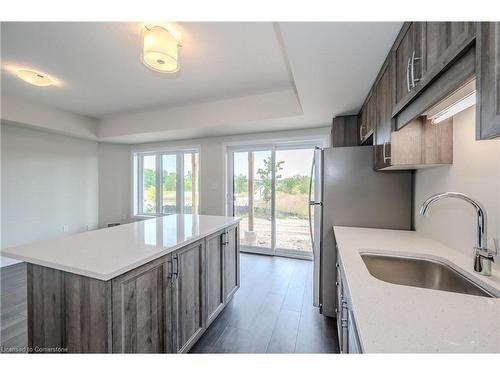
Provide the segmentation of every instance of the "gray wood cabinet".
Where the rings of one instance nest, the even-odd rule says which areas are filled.
[[[476,22],[407,22],[403,26],[390,51],[359,113],[361,132],[374,127],[373,143],[374,147],[374,170],[395,169],[416,169],[433,165],[448,164],[452,162],[452,123],[447,122],[434,129],[420,116],[473,78],[476,70],[478,80],[477,139],[491,138],[500,136],[500,94],[498,72],[498,47],[500,39],[498,23],[481,23],[479,35]],[[474,43],[477,37],[477,53]],[[400,132],[407,127],[406,131]]]
[[[27,268],[28,280],[28,343],[29,347],[52,348],[61,348],[74,353],[88,352],[93,353],[168,353],[188,351],[229,301],[239,287],[239,225],[234,225],[125,273],[109,281],[103,281],[29,263]]]
[[[425,32],[424,23],[418,22],[414,22],[404,26],[405,29],[399,43],[395,48],[396,73],[395,76],[396,83],[395,102],[395,107],[400,107],[409,101],[418,87],[425,73],[426,69],[424,56],[425,52]]]
[[[223,243],[224,231],[220,231],[206,239],[206,292],[207,300],[206,304],[207,318],[207,325],[211,323],[218,315],[222,310],[224,306],[224,297],[223,280],[224,276],[223,267]]]
[[[223,243],[223,260],[224,276],[223,280],[224,292],[224,299],[225,301],[231,298],[239,287],[240,273],[239,246],[239,227],[236,226],[231,228],[225,232]]]
[[[357,329],[353,312],[350,294],[348,286],[345,280],[344,269],[338,251],[336,249],[338,262],[336,265],[337,269],[337,324],[340,352],[343,354],[358,354],[363,353],[362,346]]]
[[[355,146],[359,145],[360,141],[358,129],[359,129],[358,120],[358,115],[344,115],[342,116],[338,116],[333,119],[331,137],[331,141],[332,147],[346,147]]]
[[[392,110],[394,98],[393,73],[394,65],[393,54],[387,60],[383,68],[381,77],[376,86],[376,120],[373,145],[374,145],[374,165],[375,169],[380,169],[390,165],[391,151],[391,134],[393,126],[392,114]]]
[[[457,56],[465,47],[471,43],[475,36],[476,32],[476,26],[474,22],[425,22],[426,34],[426,52],[425,56],[426,62],[426,76],[435,76],[457,57]]]
[[[174,351],[179,352],[186,352],[201,335],[205,326],[205,293],[203,281],[205,277],[204,262],[204,245],[201,241],[180,250],[172,254],[173,273],[172,294],[172,319],[173,343]]]
[[[364,103],[359,115],[359,134],[360,144],[365,145],[370,144],[370,140],[374,141],[372,136],[374,132],[375,127],[376,105],[376,93],[373,89],[369,94]]]
[[[118,277],[112,280],[113,342],[113,353],[167,353],[167,343],[170,337],[166,335],[166,327],[170,323],[167,314],[169,307],[166,290],[168,281],[168,275],[166,258],[163,257]]]
[[[476,73],[477,96],[476,139],[487,139],[500,137],[500,22],[482,22],[478,27],[477,46],[476,50],[477,54]]]
[[[109,282],[102,281],[33,264],[27,264],[28,343],[28,347],[33,348],[38,347],[40,352],[49,351],[53,348],[59,348],[72,353],[103,353],[112,351],[111,334],[111,286]]]

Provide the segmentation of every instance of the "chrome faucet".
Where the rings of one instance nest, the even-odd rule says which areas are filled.
[[[428,198],[422,205],[420,211],[420,215],[426,215],[428,209],[431,204],[444,198],[455,198],[463,200],[471,204],[475,208],[477,215],[477,240],[476,245],[474,248],[474,270],[479,273],[487,276],[491,275],[491,264],[494,260],[494,256],[498,254],[498,248],[494,251],[487,248],[486,228],[486,216],[485,212],[479,204],[467,195],[457,192],[445,192],[443,193],[436,194]],[[498,246],[496,241],[495,243],[496,247]]]

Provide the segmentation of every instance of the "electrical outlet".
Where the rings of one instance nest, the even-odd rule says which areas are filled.
[[[66,224],[64,224],[62,228],[63,233],[67,233],[69,230],[69,226]]]

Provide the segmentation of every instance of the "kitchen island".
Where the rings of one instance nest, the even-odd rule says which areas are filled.
[[[218,216],[177,214],[58,238],[33,244],[1,250],[1,255],[27,262],[28,336],[28,351],[114,353],[175,353],[188,351],[227,304],[239,287],[239,218]]]

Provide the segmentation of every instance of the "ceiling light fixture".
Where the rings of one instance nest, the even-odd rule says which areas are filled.
[[[26,82],[36,86],[49,86],[54,83],[52,79],[46,74],[31,70],[25,69],[21,69],[16,71],[16,76]]]
[[[156,71],[164,73],[174,73],[179,70],[178,53],[179,42],[168,30],[160,26],[155,26],[151,27],[146,27],[143,31],[143,52],[142,59],[144,64]]]

